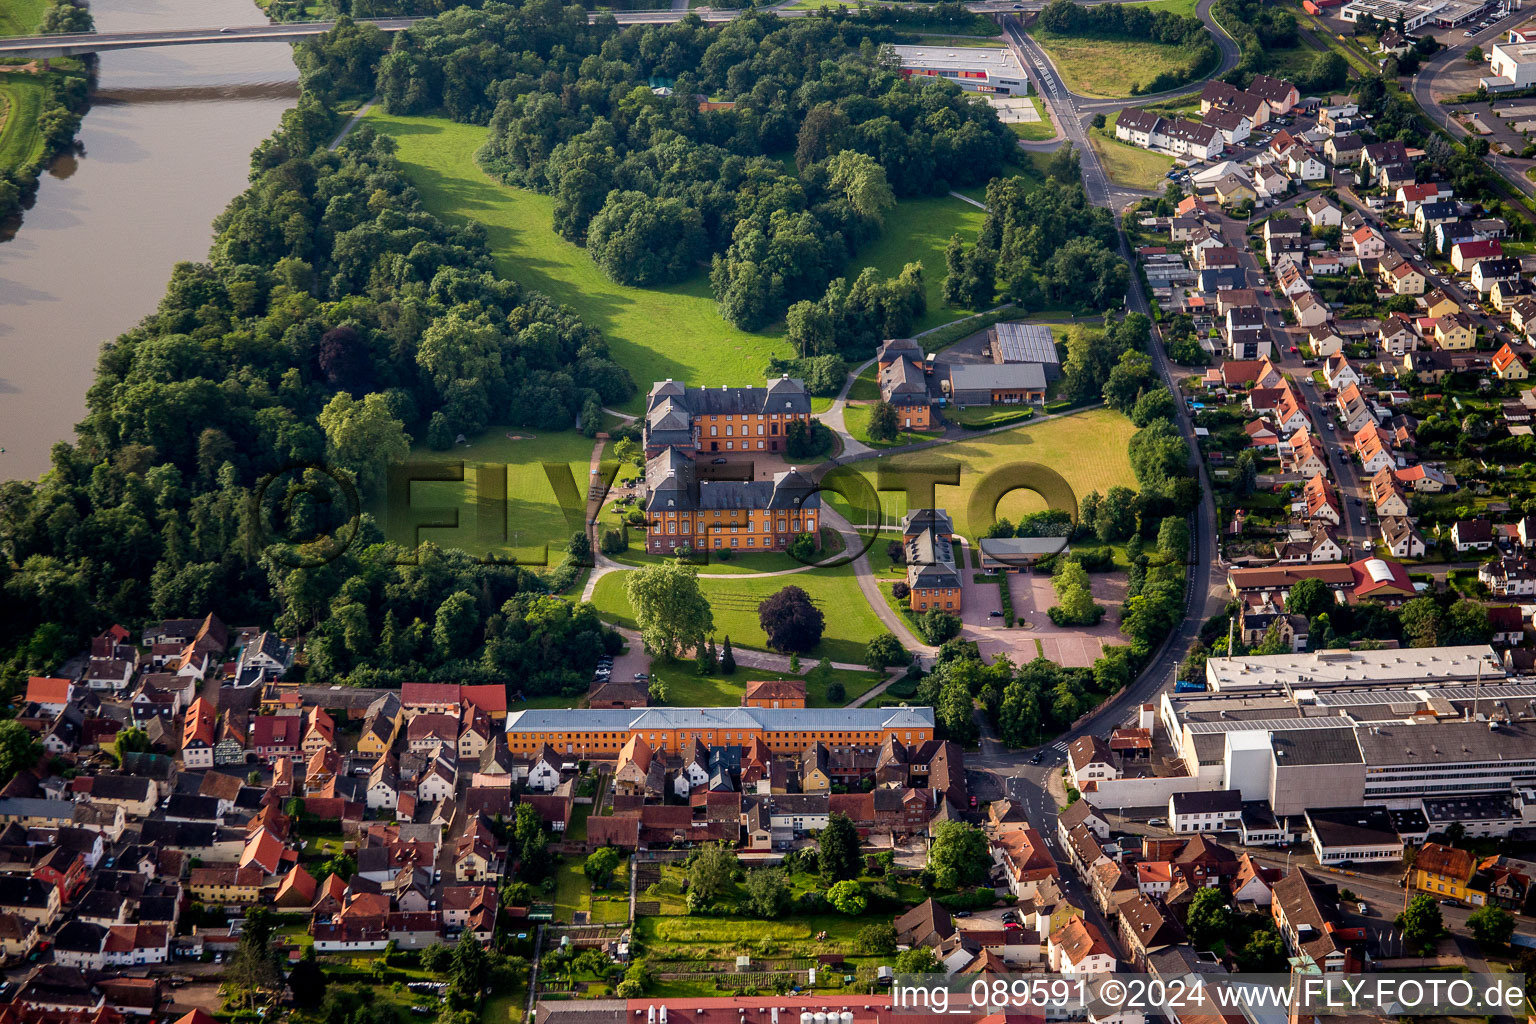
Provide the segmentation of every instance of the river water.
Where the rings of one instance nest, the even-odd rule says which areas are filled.
[[[0,448],[0,479],[33,478],[48,468],[51,445],[73,437],[73,426],[82,418],[100,347],[155,309],[175,262],[206,258],[213,219],[248,183],[249,154],[274,128],[297,94],[297,76],[287,43],[257,43],[169,47],[102,54],[97,95],[78,136],[81,153],[56,161],[14,238],[0,244]],[[265,17],[247,0],[93,0],[91,8],[99,31],[258,25]]]

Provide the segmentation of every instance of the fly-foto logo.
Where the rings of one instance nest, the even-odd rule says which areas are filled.
[[[832,464],[819,472],[764,468],[749,459],[720,465],[689,464],[684,481],[672,472],[662,500],[658,480],[616,490],[620,462],[601,461],[583,487],[567,462],[539,463],[547,491],[537,496],[512,491],[513,468],[505,464],[428,461],[394,464],[387,470],[382,527],[393,544],[394,561],[415,562],[415,552],[438,531],[453,531],[453,545],[487,562],[548,566],[551,545],[563,550],[573,535],[587,534],[595,546],[603,530],[626,525],[649,538],[668,538],[664,552],[695,563],[750,553],[781,552],[809,567],[834,568],[849,564],[892,535],[881,536],[920,509],[943,510],[975,536],[989,535],[1005,498],[1029,492],[1049,510],[1065,514],[1067,534],[1078,523],[1078,497],[1058,471],[1036,462],[1012,462],[977,474],[955,459],[934,457],[877,465],[872,476],[864,463]],[[311,463],[297,463],[262,479],[251,495],[245,544],[292,568],[316,568],[340,558],[362,535],[363,505],[350,473]],[[536,536],[529,536],[529,503],[552,504],[558,509],[562,531],[541,514]],[[1067,535],[1038,538],[1056,550],[1034,546],[1035,559],[1066,549]],[[818,538],[824,528],[842,536],[841,547],[830,551]],[[794,544],[799,530],[811,534],[812,544]],[[827,512],[853,529],[833,530]]]

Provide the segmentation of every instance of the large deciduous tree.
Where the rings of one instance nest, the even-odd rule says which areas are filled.
[[[801,587],[790,585],[764,600],[758,605],[759,621],[768,639],[769,646],[780,651],[803,653],[812,649],[820,642],[824,626],[824,616]]]
[[[714,627],[712,612],[699,584],[696,567],[673,560],[645,567],[628,574],[625,583],[625,590],[646,647],[657,655],[675,659],[685,651],[703,643]]]

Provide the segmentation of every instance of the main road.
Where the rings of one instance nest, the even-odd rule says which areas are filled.
[[[99,33],[73,33],[0,38],[0,56],[55,57],[133,48],[251,42],[293,42],[323,34],[336,27],[333,20],[213,28]],[[665,10],[594,12],[588,16],[594,21],[610,16],[621,25],[676,22],[693,13],[706,22],[727,22],[747,12],[740,10],[674,8]],[[976,0],[964,6],[975,13],[1000,14],[1040,10],[1045,0]],[[1237,46],[1211,19],[1208,11],[1213,0],[1201,0],[1197,12],[1213,33],[1224,54],[1221,75],[1237,65]],[[357,19],[387,32],[400,32],[424,18]],[[803,17],[816,13],[811,10],[795,10],[780,6],[769,8],[782,17]],[[1098,105],[1125,105],[1126,101],[1093,101]],[[1148,101],[1180,92],[1176,91],[1145,97]],[[1076,0],[1090,5],[1117,0]]]
[[[1436,97],[1437,80],[1453,66],[1463,63],[1471,46],[1484,47],[1499,40],[1506,30],[1502,20],[1497,25],[1476,32],[1471,38],[1461,37],[1461,41],[1449,44],[1441,51],[1423,62],[1419,71],[1412,81],[1411,90],[1415,100],[1430,119],[1458,139],[1470,136],[1472,132],[1450,116],[1453,106]],[[1484,159],[1502,178],[1527,197],[1536,198],[1536,184],[1524,173],[1533,166],[1531,161],[1513,159],[1506,155],[1490,151]]]
[[[1173,684],[1178,666],[1206,619],[1220,610],[1225,602],[1217,541],[1218,522],[1212,491],[1196,446],[1192,423],[1185,402],[1177,402],[1177,426],[1189,447],[1190,469],[1202,483],[1202,498],[1192,517],[1191,554],[1186,576],[1186,609],[1181,621],[1143,671],[1128,687],[1083,717],[1039,755],[1040,764],[1026,764],[1016,755],[983,754],[976,762],[1005,774],[1010,797],[1019,803],[1031,824],[1045,836],[1058,860],[1065,863],[1065,855],[1056,842],[1056,802],[1045,783],[1057,771],[1071,742],[1082,735],[1099,734],[1125,720],[1138,705],[1151,701]],[[1012,18],[1005,18],[1004,30],[1020,61],[1035,74],[1043,97],[1053,106],[1067,142],[1078,150],[1084,187],[1089,201],[1117,214],[1143,193],[1113,185],[1086,135],[1085,101],[1070,94],[1047,56]],[[1179,393],[1174,369],[1165,356],[1159,339],[1154,339],[1150,354],[1157,374],[1176,397]],[[1133,268],[1126,309],[1151,316],[1151,308],[1139,276]],[[1121,254],[1134,269],[1134,258],[1123,231],[1117,236]],[[1208,17],[1209,3],[1202,0],[1200,10]]]

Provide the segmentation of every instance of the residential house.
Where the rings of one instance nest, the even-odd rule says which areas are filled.
[[[1386,250],[1386,243],[1376,229],[1368,225],[1364,225],[1355,229],[1349,237],[1349,245],[1355,255],[1361,259],[1379,259]]]
[[[1497,282],[1511,282],[1520,278],[1521,263],[1519,259],[1510,257],[1494,259],[1484,259],[1477,262],[1471,269],[1471,283],[1480,295],[1487,295]]]
[[[1438,348],[1448,351],[1462,351],[1474,348],[1476,337],[1476,324],[1467,313],[1460,311],[1437,318],[1434,333],[1435,342]]]
[[[1380,526],[1381,538],[1389,553],[1396,558],[1420,558],[1424,556],[1426,549],[1424,538],[1405,516],[1387,516],[1381,520]]]
[[[1464,240],[1453,245],[1450,251],[1450,261],[1455,270],[1460,273],[1469,273],[1474,265],[1481,260],[1499,258],[1503,256],[1502,244],[1496,239]]]
[[[1502,380],[1526,380],[1529,374],[1525,363],[1507,343],[1502,345],[1492,358],[1491,365],[1494,373]]]
[[[1494,542],[1492,524],[1486,519],[1479,518],[1471,520],[1459,520],[1453,524],[1450,533],[1452,543],[1458,553],[1464,553],[1468,551],[1486,551],[1492,549]]]

